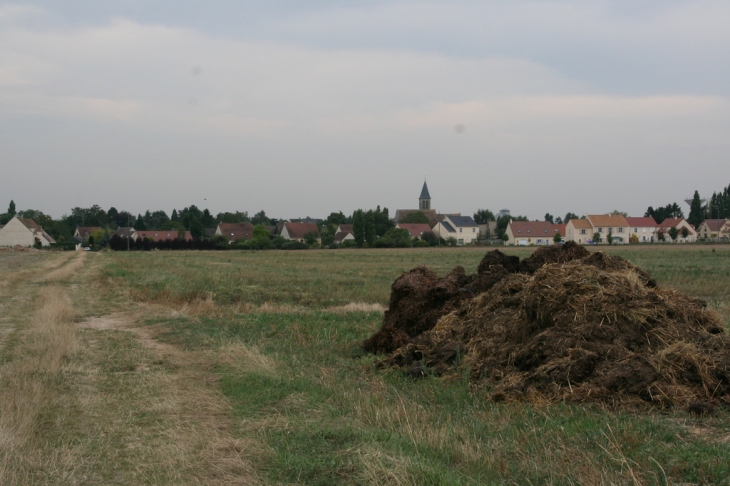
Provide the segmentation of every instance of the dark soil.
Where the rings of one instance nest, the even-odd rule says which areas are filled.
[[[575,244],[539,249],[523,262],[496,251],[487,253],[475,274],[468,276],[460,266],[442,279],[423,266],[403,274],[394,282],[390,304],[381,330],[364,343],[368,351],[389,353],[380,365],[400,367],[413,376],[458,374],[460,366],[467,366],[472,381],[486,390],[493,401],[542,401],[599,402],[612,407],[666,408],[678,405],[697,414],[698,404],[730,404],[730,339],[715,314],[707,310],[704,303],[671,290],[658,288],[649,275],[625,260],[599,252],[591,254]]]

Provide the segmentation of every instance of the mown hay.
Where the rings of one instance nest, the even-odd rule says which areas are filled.
[[[460,301],[459,306],[441,317],[433,327],[417,335],[411,335],[380,364],[403,367],[407,372],[415,367],[437,374],[456,373],[459,366],[467,366],[472,381],[487,389],[492,400],[599,402],[611,407],[662,408],[693,405],[699,402],[730,404],[730,339],[715,314],[707,310],[704,303],[671,290],[658,288],[647,274],[624,260],[598,252],[583,258],[545,264],[533,271],[536,261],[562,258],[560,254],[544,252],[520,267],[526,273],[509,273],[496,260],[469,284],[498,268],[502,278],[488,290],[474,297]],[[396,329],[399,323],[391,321],[390,325]]]

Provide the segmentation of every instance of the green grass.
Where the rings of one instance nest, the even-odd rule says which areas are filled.
[[[360,342],[378,328],[383,315],[376,312],[332,312],[328,308],[350,302],[387,303],[390,285],[400,272],[422,263],[443,274],[458,264],[473,273],[485,249],[429,249],[398,251],[214,252],[108,254],[104,277],[114,288],[129,289],[137,299],[170,304],[173,308],[189,299],[211,298],[215,304],[210,312],[182,313],[174,317],[149,319],[147,323],[167,329],[161,339],[184,348],[223,356],[229,346],[243,346],[248,352],[221,361],[215,368],[220,390],[229,400],[238,419],[235,433],[242,437],[253,437],[270,448],[254,464],[272,484],[579,484],[615,483],[664,484],[668,483],[729,484],[730,414],[724,410],[709,418],[692,418],[683,411],[638,415],[607,411],[591,406],[499,404],[488,403],[482,390],[472,387],[466,378],[412,380],[399,372],[375,369],[376,357],[361,354]],[[698,247],[631,247],[609,249],[646,269],[662,284],[704,299],[727,316],[730,299],[730,247]],[[295,306],[290,312],[259,312],[264,302]],[[521,248],[505,250],[524,257],[533,250]]]

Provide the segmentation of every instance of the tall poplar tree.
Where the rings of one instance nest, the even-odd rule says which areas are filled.
[[[700,195],[696,189],[690,207],[690,212],[687,221],[697,229],[704,220],[704,207],[703,209]]]
[[[365,240],[365,218],[362,209],[359,209],[354,212],[352,217],[353,225],[353,234],[357,246],[361,248]]]
[[[364,235],[365,239],[370,247],[373,247],[376,239],[375,216],[373,211],[369,210],[364,216]]]

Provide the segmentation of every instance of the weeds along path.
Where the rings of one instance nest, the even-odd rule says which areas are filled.
[[[117,294],[100,286],[99,271],[109,256],[93,253],[69,282],[69,294],[79,315],[76,324],[78,349],[64,364],[63,392],[59,396],[58,414],[46,430],[48,442],[59,446],[44,451],[47,456],[60,458],[55,469],[73,481],[81,482],[125,484],[255,484],[259,482],[246,457],[260,446],[231,438],[228,431],[234,424],[228,401],[219,393],[211,371],[213,361],[202,353],[186,351],[157,339],[158,329],[146,324],[147,320],[168,316],[170,310],[130,303],[123,293]]]

